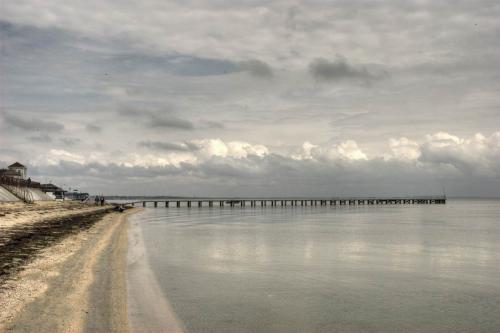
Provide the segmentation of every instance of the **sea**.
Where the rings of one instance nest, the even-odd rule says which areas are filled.
[[[185,331],[194,333],[219,332],[288,332],[500,332],[500,200],[449,199],[445,205],[427,205],[240,207],[146,208],[130,218],[130,252],[141,246],[140,268],[135,267],[135,274],[150,274],[157,287],[155,296],[165,301]],[[145,297],[149,283],[140,282],[129,282],[129,290],[135,298]],[[156,301],[150,300],[130,315],[135,319],[147,312],[153,312]]]

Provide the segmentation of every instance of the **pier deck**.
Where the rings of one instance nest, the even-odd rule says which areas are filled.
[[[269,206],[274,207],[278,206],[282,207],[305,206],[310,206],[365,205],[402,205],[425,204],[446,204],[446,197],[442,196],[428,196],[426,197],[361,197],[307,198],[192,198],[154,199],[140,200],[128,202],[123,204],[133,206],[137,205],[159,207],[157,206],[170,207],[222,207],[226,206],[233,207],[264,207]]]

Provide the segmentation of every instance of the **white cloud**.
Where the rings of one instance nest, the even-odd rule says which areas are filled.
[[[439,132],[432,135],[428,135],[425,142],[420,145],[421,156],[419,161],[435,164],[444,164],[451,165],[461,172],[467,175],[474,174],[489,176],[496,176],[500,163],[499,145],[498,138],[499,132],[494,133],[489,138],[479,133],[470,138],[463,138],[443,132]]]
[[[304,142],[299,153],[297,154],[292,154],[291,157],[298,160],[339,160],[366,160],[367,158],[366,154],[360,149],[354,140],[347,140],[335,145],[316,145],[309,142],[308,141]]]
[[[293,153],[292,158],[299,160],[307,159],[311,159],[313,158],[312,153],[313,149],[316,149],[318,146],[307,141],[305,142],[304,142],[299,152],[300,153],[294,154]]]
[[[200,147],[200,151],[199,156],[205,158],[209,158],[213,156],[226,157],[228,154],[229,150],[226,144],[222,140],[218,139],[206,139],[204,140],[199,140],[192,142]]]
[[[191,151],[171,151],[151,153],[132,152],[121,155],[81,155],[62,150],[52,150],[35,164],[30,166],[35,174],[55,179],[66,176],[99,179],[108,184],[107,192],[113,191],[115,179],[121,187],[127,185],[130,190],[126,193],[132,193],[138,188],[146,188],[151,181],[174,189],[183,195],[189,189],[212,195],[223,194],[230,188],[238,188],[238,194],[285,194],[366,194],[440,194],[442,185],[446,185],[449,194],[469,192],[480,195],[480,189],[491,195],[497,194],[500,183],[500,132],[487,136],[479,134],[468,138],[440,132],[423,137],[421,141],[415,141],[404,138],[388,140],[388,151],[379,155],[367,156],[354,140],[346,140],[335,145],[329,144],[317,145],[307,142],[296,149],[301,153],[279,154],[263,146],[240,141],[224,141],[220,139],[205,139],[188,142],[199,147]],[[481,184],[480,188],[474,188],[474,184]]]
[[[245,158],[250,155],[254,155],[260,157],[262,157],[269,154],[268,148],[263,145],[253,145],[245,142],[237,141],[232,141],[227,144],[228,150],[228,155],[233,157],[240,158]]]
[[[364,152],[360,149],[359,148],[356,142],[352,140],[348,140],[343,142],[339,145],[337,149],[339,153],[341,156],[351,160],[367,160],[367,157]]]
[[[64,150],[55,149],[51,149],[49,152],[48,156],[46,158],[46,162],[49,164],[57,164],[61,161],[66,161],[73,162],[81,164],[83,164],[87,162],[84,156],[66,151]]]
[[[455,145],[460,145],[464,143],[464,140],[458,137],[445,132],[439,132],[434,134],[426,136],[427,141],[436,147],[445,147]]]
[[[182,163],[195,164],[200,164],[212,158],[233,159],[245,159],[251,156],[261,158],[269,154],[268,148],[263,145],[254,145],[246,142],[238,141],[233,141],[225,142],[220,139],[204,139],[202,140],[195,140],[185,143],[186,146],[197,147],[189,151],[159,151],[155,153],[147,153],[131,152],[123,154],[113,154],[98,152],[93,152],[87,155],[76,154],[65,150],[55,149],[50,150],[48,154],[40,156],[34,163],[39,165],[48,164],[53,165],[63,161],[81,164],[98,163],[104,165],[117,164],[129,167],[161,167],[171,165],[180,168]]]
[[[420,149],[419,144],[415,141],[410,140],[407,138],[403,137],[398,139],[392,137],[389,141],[389,146],[392,153],[391,157],[398,159],[409,160],[417,160],[420,156]]]
[[[486,137],[479,133],[469,138],[463,138],[444,132],[438,132],[427,136],[420,142],[403,137],[398,139],[393,138],[388,141],[389,152],[385,152],[369,157],[363,151],[354,140],[348,140],[342,141],[337,144],[313,144],[305,141],[302,146],[295,149],[295,153],[286,154],[272,153],[283,158],[299,161],[316,161],[326,165],[337,162],[351,163],[365,161],[383,160],[389,162],[393,160],[411,163],[421,168],[423,163],[431,170],[436,165],[444,164],[449,165],[465,173],[482,173],[493,176],[500,165],[500,131]],[[47,155],[43,155],[37,160],[37,164],[55,164],[61,161],[67,161],[81,164],[98,163],[105,165],[113,164],[119,164],[131,167],[160,167],[170,165],[177,167],[182,167],[182,163],[197,165],[202,164],[214,158],[223,163],[239,160],[240,165],[247,163],[255,163],[252,157],[263,159],[271,155],[269,148],[263,145],[239,141],[230,141],[226,142],[220,139],[203,139],[190,141],[183,144],[196,148],[184,151],[158,151],[154,153],[131,152],[124,154],[111,154],[103,152],[93,152],[87,155],[75,153],[60,149],[51,149]]]

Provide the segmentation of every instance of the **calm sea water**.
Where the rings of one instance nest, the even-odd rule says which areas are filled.
[[[174,311],[189,332],[500,332],[500,200],[451,200],[445,205],[330,207],[306,207],[184,208],[149,208],[134,216],[135,227],[141,229],[149,263],[163,294],[169,301]]]

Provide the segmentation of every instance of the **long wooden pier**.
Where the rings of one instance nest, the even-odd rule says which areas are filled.
[[[284,207],[307,206],[332,206],[355,205],[403,205],[426,204],[446,204],[446,196],[428,196],[426,197],[366,197],[304,198],[177,198],[156,200],[156,199],[132,201],[122,204],[135,206],[136,205],[159,207],[223,207],[227,206],[232,207]]]

